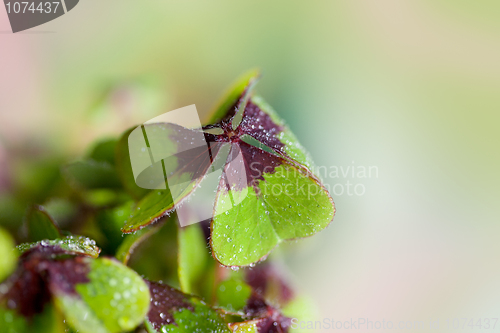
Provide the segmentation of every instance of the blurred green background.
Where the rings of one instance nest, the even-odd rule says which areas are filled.
[[[364,195],[333,194],[338,213],[329,229],[312,238],[295,243],[286,254],[286,262],[298,288],[313,297],[322,316],[339,320],[362,317],[372,320],[417,321],[441,320],[441,331],[446,332],[445,319],[500,317],[500,254],[498,205],[500,195],[500,1],[433,0],[326,1],[226,1],[108,0],[104,1],[82,1],[70,13],[54,21],[22,33],[11,34],[5,10],[0,12],[0,218],[17,224],[15,212],[24,210],[8,200],[9,191],[33,187],[21,161],[29,161],[35,166],[49,156],[77,158],[95,138],[116,135],[131,126],[178,107],[196,103],[199,113],[206,114],[227,85],[248,68],[261,67],[264,75],[257,89],[287,122],[320,167],[377,166],[378,178],[325,177],[326,184],[363,184]]]

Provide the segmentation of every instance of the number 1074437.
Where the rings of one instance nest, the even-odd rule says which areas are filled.
[[[47,14],[52,13],[56,13],[59,5],[62,4],[58,1],[56,2],[40,2],[36,6],[34,2],[9,2],[5,4],[8,14],[13,13],[45,13]]]

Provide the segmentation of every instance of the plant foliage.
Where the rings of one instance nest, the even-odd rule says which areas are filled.
[[[265,333],[289,331],[292,317],[303,317],[308,307],[286,282],[277,268],[270,261],[263,262],[275,247],[284,241],[311,236],[325,228],[333,218],[335,211],[332,199],[316,175],[310,157],[284,122],[264,100],[252,92],[260,75],[252,71],[236,82],[212,113],[207,124],[201,129],[208,145],[212,159],[201,159],[179,153],[182,139],[194,130],[167,123],[147,125],[162,129],[168,138],[164,148],[171,151],[177,160],[172,174],[180,179],[192,179],[182,192],[147,190],[135,185],[128,148],[129,129],[120,138],[98,141],[84,158],[59,167],[56,162],[38,163],[42,171],[30,172],[30,186],[18,185],[23,191],[13,191],[7,199],[9,210],[0,222],[5,229],[0,229],[0,293],[0,331],[10,333],[51,332],[109,333],[130,332],[254,332]],[[183,227],[178,226],[175,207],[195,193],[200,182],[218,157],[223,163],[211,220]]]

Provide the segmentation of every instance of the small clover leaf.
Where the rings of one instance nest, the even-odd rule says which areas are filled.
[[[33,249],[38,249],[38,251],[49,252],[54,252],[54,254],[81,255],[96,258],[98,257],[101,250],[96,245],[95,241],[89,238],[82,236],[68,236],[68,237],[50,240],[48,239],[33,243],[26,243],[16,246],[22,255],[23,254]]]
[[[117,175],[120,180],[123,187],[131,197],[132,197],[136,200],[143,198],[149,191],[146,189],[139,187],[135,182],[132,169],[130,158],[128,143],[128,138],[133,129],[128,129],[130,130],[125,131],[118,141],[115,148],[115,158],[114,158]]]
[[[246,320],[239,322],[230,323],[229,327],[234,332],[242,332],[247,331],[259,333],[281,333],[288,332],[291,325],[291,319],[283,315],[279,310],[268,304],[266,302],[261,296],[254,292],[247,300],[246,304],[241,311],[243,312],[242,318]]]
[[[217,300],[217,304],[227,312],[236,313],[242,311],[246,305],[252,293],[252,289],[249,285],[242,281],[236,278],[231,278],[224,281],[219,284],[216,291]]]
[[[149,285],[151,296],[151,308],[148,314],[146,322],[146,327],[150,333],[163,333],[167,332],[180,333],[201,332],[230,333],[228,326],[221,314],[207,305],[203,301],[196,297],[188,295],[166,285],[154,282],[146,281]]]
[[[208,261],[213,259],[209,258],[209,253],[207,249],[207,242],[199,224],[194,224],[182,228],[178,227],[178,273],[181,290],[186,293],[193,293],[200,279],[206,279],[206,269]]]
[[[149,308],[149,293],[146,285],[138,274],[114,260],[106,258],[101,258],[96,260],[84,259],[88,267],[87,281],[75,285],[75,293],[60,289],[55,286],[52,287],[58,308],[64,313],[70,325],[81,332],[108,332],[112,333],[132,330],[141,323]]]
[[[117,255],[131,268],[141,275],[153,280],[161,280],[175,287],[179,287],[178,272],[178,248],[176,215],[175,213],[168,217],[165,217],[150,228],[143,229],[131,234],[125,236],[124,241],[120,247]]]
[[[58,226],[57,225],[54,220],[45,209],[43,206],[33,205],[28,211],[25,217],[25,221],[30,241],[37,241],[45,239],[56,239],[62,236]]]
[[[149,309],[149,289],[138,274],[113,259],[84,256],[85,250],[79,243],[66,240],[52,240],[20,247],[23,251],[18,268],[4,284],[0,285],[0,316],[3,312],[3,320],[11,322],[6,327],[15,331],[17,325],[27,332],[33,332],[27,323],[43,320],[53,322],[47,317],[53,305],[62,314],[67,324],[81,333],[116,333],[133,329],[141,323]],[[25,317],[24,321],[15,318]],[[51,332],[47,324],[47,331]]]
[[[14,242],[11,236],[4,229],[0,228],[0,282],[4,280],[14,269],[16,264],[16,258],[17,260],[16,254],[14,248]]]
[[[157,224],[152,227],[148,229],[143,229],[133,234],[126,235],[122,242],[118,248],[116,254],[116,258],[124,264],[127,264],[132,254],[137,247],[143,242],[158,231],[164,224]]]

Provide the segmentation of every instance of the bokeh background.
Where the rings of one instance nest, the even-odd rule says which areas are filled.
[[[288,123],[319,166],[328,167],[377,166],[378,177],[325,177],[326,184],[364,184],[364,195],[333,194],[338,213],[329,228],[318,235],[291,245],[283,258],[297,287],[314,300],[321,316],[341,320],[360,317],[397,322],[441,320],[440,332],[453,331],[446,329],[446,318],[500,318],[500,216],[500,2],[495,0],[473,1],[462,0],[294,1],[268,0],[238,1],[107,0],[103,1],[83,1],[68,14],[54,21],[22,33],[11,34],[6,12],[0,9],[0,212],[4,223],[24,209],[10,202],[6,193],[16,185],[30,186],[18,164],[19,158],[39,164],[46,156],[79,157],[96,137],[115,135],[158,114],[193,103],[205,115],[226,86],[245,70],[260,66],[264,75],[257,89]]]

